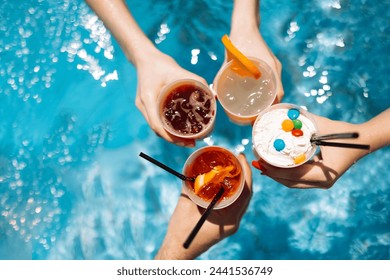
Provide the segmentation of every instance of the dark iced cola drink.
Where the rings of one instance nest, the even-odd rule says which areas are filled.
[[[164,127],[169,133],[182,138],[189,138],[196,139],[203,138],[209,134],[213,128],[216,111],[216,101],[211,91],[208,87],[197,81],[193,80],[180,80],[165,87],[159,98],[161,119]]]

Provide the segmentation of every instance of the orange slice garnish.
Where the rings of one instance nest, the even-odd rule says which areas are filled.
[[[258,79],[261,77],[261,73],[255,64],[240,51],[236,48],[230,40],[228,36],[225,34],[222,38],[221,40],[225,47],[227,52],[227,57],[228,61],[232,60],[233,61],[231,67],[232,70],[241,76],[250,76],[256,78],[254,79]]]
[[[216,166],[209,171],[209,172],[198,175],[195,180],[194,185],[194,192],[197,194],[208,184],[213,181],[214,178],[218,175],[219,178],[224,177],[222,178],[229,177],[229,173],[234,169],[234,166],[230,165],[226,167],[225,168],[221,166]]]

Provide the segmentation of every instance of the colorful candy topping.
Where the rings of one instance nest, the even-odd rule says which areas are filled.
[[[297,136],[295,137],[303,136],[303,131],[300,129],[293,129],[292,131],[292,135]]]
[[[298,156],[294,158],[294,162],[295,164],[299,164],[305,161],[306,160],[306,156],[305,154],[302,154],[298,155]]]
[[[289,109],[288,112],[288,117],[292,120],[294,120],[298,118],[300,114],[300,111],[298,109],[292,108],[293,109]]]
[[[293,119],[292,121],[294,125],[294,129],[301,129],[302,127],[302,122],[298,119]]]
[[[287,132],[289,132],[293,130],[294,128],[294,123],[291,121],[293,120],[287,119],[283,121],[282,124],[282,129]]]
[[[294,109],[289,109],[287,114],[289,118],[290,119],[285,119],[282,123],[282,129],[287,132],[289,132],[291,131],[294,136],[298,137],[303,135],[303,131],[301,131],[302,125],[302,124],[301,120],[297,119],[299,117],[300,113],[298,109],[292,108]]]
[[[297,109],[293,108],[288,110],[287,114],[289,119],[285,119],[281,124],[282,128],[285,132],[291,132],[293,136],[298,137],[304,136],[303,135],[303,131],[301,130],[302,126],[302,121],[298,119],[300,115],[300,111]],[[279,139],[275,139],[273,145],[276,151],[281,152],[286,146],[284,140],[277,138]],[[294,158],[294,162],[295,164],[299,164],[305,161],[306,160],[306,156],[305,154],[301,154]]]
[[[273,144],[274,148],[278,151],[282,151],[285,147],[286,146],[284,141],[281,139],[276,139]]]

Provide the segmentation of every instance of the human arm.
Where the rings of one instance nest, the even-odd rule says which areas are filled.
[[[310,161],[301,166],[293,168],[278,168],[270,165],[261,160],[259,162],[262,174],[268,176],[286,186],[292,188],[322,188],[327,189],[333,186],[336,181],[355,163],[364,156],[386,146],[390,145],[390,127],[388,123],[390,119],[390,109],[388,109],[365,123],[359,124],[353,124],[345,122],[332,120],[322,117],[313,115],[318,126],[319,130],[319,134],[350,132],[359,132],[359,138],[353,139],[343,140],[343,142],[351,143],[370,144],[370,150],[355,149],[321,146],[321,153]]]
[[[194,140],[189,140],[175,137],[165,131],[162,126],[158,112],[157,105],[157,99],[161,89],[166,85],[174,81],[181,79],[195,79],[207,85],[206,81],[203,78],[180,67],[173,58],[158,50],[141,29],[133,17],[124,0],[86,0],[87,4],[92,8],[118,42],[129,61],[136,67],[138,80],[136,100],[135,102],[137,107],[141,112],[152,129],[160,136],[168,141],[179,145],[194,146]]]
[[[230,38],[232,42],[244,55],[258,58],[266,62],[273,70],[275,74],[277,82],[277,98],[276,102],[280,102],[284,94],[283,86],[281,80],[281,74],[282,66],[280,62],[273,53],[264,40],[259,29],[261,19],[260,18],[259,10],[260,0],[234,0],[230,33]]]
[[[240,154],[238,157],[245,173],[245,186],[239,198],[231,205],[225,208],[217,210],[213,210],[210,215],[201,228],[188,249],[183,249],[183,244],[189,234],[200,218],[203,210],[196,205],[183,193],[181,194],[178,203],[170,220],[165,238],[155,258],[156,259],[194,259],[214,245],[223,239],[233,234],[238,230],[241,219],[245,212],[249,203],[252,193],[252,181],[251,170],[244,155]]]

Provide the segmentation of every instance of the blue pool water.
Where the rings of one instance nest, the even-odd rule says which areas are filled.
[[[180,192],[180,181],[137,156],[142,150],[178,170],[193,149],[175,146],[156,137],[134,105],[136,85],[136,73],[104,26],[81,0],[31,0],[19,1],[5,0],[0,2],[0,259],[151,259],[157,251]],[[389,83],[389,1],[342,0],[276,1],[262,0],[262,30],[265,39],[283,64],[284,101],[306,106],[312,112],[334,119],[357,123],[366,121],[390,106]],[[387,147],[359,161],[329,190],[298,190],[288,189],[254,171],[254,194],[239,231],[204,254],[200,259],[390,259],[390,153]],[[161,50],[171,55],[184,67],[212,81],[222,62],[224,51],[219,38],[229,30],[231,1],[138,0],[128,2],[142,28]],[[221,145],[236,152],[243,151],[252,161],[251,128],[232,125],[219,107],[215,130],[210,138],[197,144],[197,148],[209,144]]]

